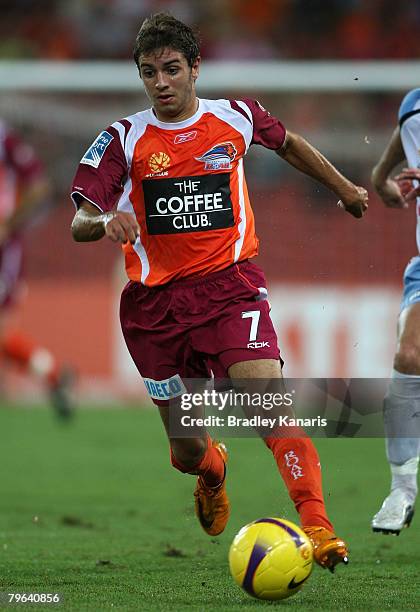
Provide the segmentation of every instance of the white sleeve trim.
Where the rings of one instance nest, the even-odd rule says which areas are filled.
[[[239,260],[244,242],[247,223],[246,212],[246,207],[244,195],[244,182],[243,159],[240,159],[237,168],[239,188],[239,196],[240,216],[241,220],[238,226],[239,236],[235,243],[234,252],[234,261],[235,263]]]
[[[240,100],[235,100],[238,105],[239,106],[244,110],[249,118],[250,121],[252,126],[253,126],[253,118],[252,113],[249,107],[244,101]]]
[[[104,210],[95,202],[88,198],[81,192],[77,190],[76,190],[71,193],[71,198],[76,209],[77,210],[79,210],[79,207],[75,198],[75,194],[79,194],[82,198],[86,200],[92,204],[97,208],[98,208],[101,213],[104,213]]]
[[[125,133],[126,135],[125,127],[118,121],[110,125],[119,133],[120,142],[123,150],[124,151],[125,149]]]

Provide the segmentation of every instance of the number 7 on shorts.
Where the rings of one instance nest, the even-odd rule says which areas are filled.
[[[257,338],[258,326],[261,312],[259,310],[250,311],[242,312],[242,317],[243,319],[247,318],[251,318],[252,320],[250,329],[249,342],[254,342]]]

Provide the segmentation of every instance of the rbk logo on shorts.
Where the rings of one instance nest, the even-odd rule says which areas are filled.
[[[216,145],[199,157],[194,158],[198,161],[201,161],[205,163],[204,170],[208,171],[217,170],[227,170],[232,168],[232,162],[235,158],[238,152],[232,142],[225,142]]]
[[[195,130],[181,134],[176,135],[174,139],[174,144],[181,144],[190,141],[194,140],[196,137],[198,132]]]
[[[89,148],[86,152],[81,160],[81,163],[93,166],[94,168],[98,168],[101,160],[106,150],[106,149],[113,139],[112,135],[106,131],[103,131],[96,139]]]
[[[205,231],[233,227],[234,221],[230,187],[230,173],[221,173],[220,174],[204,175],[175,178],[168,178],[156,180],[148,179],[142,181],[145,205],[147,230],[150,235],[170,234]]]
[[[270,348],[270,346],[269,342],[265,341],[252,341],[254,342],[250,342],[247,344],[247,348],[255,349],[266,348]]]
[[[179,374],[177,374],[167,379],[159,380],[155,380],[148,378],[143,378],[147,391],[152,399],[156,399],[167,400],[175,398],[186,392],[186,389]]]

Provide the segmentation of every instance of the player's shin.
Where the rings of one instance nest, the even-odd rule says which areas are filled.
[[[175,452],[172,444],[171,446],[171,464],[177,469],[182,472],[200,476],[206,486],[212,488],[216,487],[222,483],[225,475],[225,463],[219,451],[213,446],[210,436],[207,436],[206,442],[207,447],[203,455],[199,461],[193,465],[189,462],[178,459],[175,448]]]
[[[173,466],[185,473],[194,474],[198,476],[194,493],[196,514],[203,529],[208,535],[215,536],[223,532],[226,526],[230,513],[230,504],[226,493],[225,476],[227,457],[226,447],[222,444],[211,440],[210,436],[206,437],[206,450],[200,461],[194,466],[182,465],[176,457],[171,444],[171,459]]]
[[[413,504],[417,494],[417,476],[420,445],[420,377],[404,375],[394,370],[387,394],[384,403],[384,424],[386,436],[386,448],[392,476],[391,491],[402,488]]]
[[[300,516],[302,526],[317,525],[333,531],[332,525],[327,515],[322,490],[322,480],[320,463],[317,451],[310,438],[308,438],[303,430],[295,428],[293,432],[287,432],[286,438],[280,427],[273,435],[265,438],[265,442],[272,452],[282,477],[297,511]],[[291,433],[297,437],[290,437]]]

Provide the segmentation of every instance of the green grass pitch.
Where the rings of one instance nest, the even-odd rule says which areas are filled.
[[[420,516],[399,538],[370,533],[370,520],[388,489],[388,472],[382,439],[319,440],[317,444],[321,457],[328,508],[338,533],[351,544],[351,560],[348,567],[339,567],[334,575],[317,567],[301,592],[282,603],[254,601],[233,583],[228,571],[227,554],[232,538],[242,525],[262,516],[281,516],[298,521],[270,453],[258,439],[226,439],[230,453],[228,488],[232,504],[232,516],[224,535],[211,539],[201,530],[193,514],[193,477],[180,474],[170,467],[167,443],[157,414],[151,409],[80,410],[72,424],[59,423],[47,409],[28,409],[0,406],[0,464],[1,468],[0,511],[0,592],[61,592],[65,598],[59,610],[226,611],[246,611],[275,606],[303,610],[419,610]],[[37,604],[36,609],[53,609]]]

